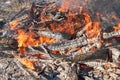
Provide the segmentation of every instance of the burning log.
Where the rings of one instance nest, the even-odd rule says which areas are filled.
[[[42,3],[33,2],[31,9],[27,8],[28,9],[24,8],[20,11],[7,22],[6,26],[9,27],[7,30],[2,32],[1,35],[0,40],[0,44],[7,45],[14,47],[14,49],[18,49],[18,53],[22,53],[21,54],[20,56],[14,56],[20,63],[28,68],[32,69],[30,70],[40,71],[38,74],[43,76],[46,79],[50,78],[51,79],[55,79],[59,77],[63,77],[59,79],[66,79],[70,80],[72,78],[73,80],[77,80],[78,78],[76,66],[78,63],[80,61],[88,59],[93,55],[93,53],[97,53],[97,49],[101,52],[101,56],[102,54],[101,50],[108,48],[113,45],[115,44],[111,42],[111,44],[106,41],[109,41],[109,38],[119,37],[120,35],[120,30],[119,26],[115,26],[113,31],[109,33],[102,32],[102,29],[100,19],[96,21],[92,20],[91,17],[89,10],[86,6],[86,3],[84,3],[84,0],[78,0],[74,1],[70,0],[68,2],[64,0],[59,0],[57,1],[61,3],[60,4],[56,2],[49,2],[51,3],[41,2]],[[104,65],[104,62],[103,64],[98,62],[93,62],[87,63],[86,61],[86,64],[92,64],[93,66]],[[44,64],[46,66],[42,67],[39,65],[40,70],[37,65],[40,64]],[[117,56],[117,58],[119,57],[119,54],[113,54],[113,57]],[[115,62],[119,63],[119,61],[116,61],[119,59],[115,59]],[[115,50],[110,48],[112,51],[116,52]],[[62,71],[62,74],[58,73]],[[60,61],[56,59],[61,59]],[[74,77],[72,76],[70,75],[74,75]],[[76,4],[78,5],[73,5]],[[37,27],[38,29],[35,28]]]

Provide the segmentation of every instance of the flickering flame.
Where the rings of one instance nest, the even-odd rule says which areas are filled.
[[[88,38],[90,38],[97,37],[100,33],[100,23],[98,22],[93,22],[89,24],[86,28],[86,34]]]
[[[45,43],[48,44],[56,42],[55,41],[55,39],[53,38],[49,38],[44,36],[40,36],[36,35],[33,31],[26,32],[23,30],[18,30],[18,37],[17,38],[19,50],[21,52],[22,50],[24,54],[25,48],[25,47],[32,46],[39,46],[37,45]]]
[[[35,70],[36,70],[35,66],[35,62],[33,60],[25,59],[27,58],[22,58],[18,56],[17,56],[13,53],[12,53],[15,58],[19,61],[20,61],[21,64],[30,69]]]
[[[48,44],[56,42],[55,41],[55,39],[42,36],[40,36],[40,37],[35,34],[34,32],[30,31],[31,32],[26,32],[23,30],[18,30],[18,39],[17,37],[18,41],[18,47],[26,47],[30,45],[31,46],[38,46],[39,44],[46,43]]]
[[[71,35],[74,35],[75,33],[75,31],[80,31],[83,26],[93,21],[91,19],[89,15],[90,14],[84,13],[76,15],[72,14],[74,13],[69,12],[66,16],[68,18],[60,22],[54,22],[51,24],[50,25],[51,29],[56,32],[57,31],[61,32],[65,32]]]
[[[10,30],[15,30],[19,28],[19,26],[21,23],[16,20],[14,20],[10,22]]]
[[[54,10],[50,10],[48,11],[55,12],[53,11],[66,12],[67,10],[66,19],[62,19],[62,21],[58,21],[57,23],[57,21],[53,21],[53,23],[50,23],[50,29],[55,32],[60,31],[58,32],[63,32],[67,33],[71,35],[74,35],[76,30],[80,30],[82,26],[83,27],[87,22],[88,24],[91,20],[90,17],[86,12],[84,15],[83,11],[83,7],[87,6],[85,5],[85,1],[77,0],[76,1],[70,0],[57,0],[59,1],[58,5],[59,4],[58,10],[54,9],[56,10],[53,9]],[[40,17],[40,20],[44,22],[45,20],[45,22],[47,21],[51,21],[51,16],[49,15],[45,15],[47,9],[48,12],[46,5],[45,7],[44,5],[44,9],[43,7]],[[49,8],[51,9],[53,8]]]
[[[31,70],[36,70],[35,66],[35,62],[31,60],[24,58],[17,57],[17,60],[21,62],[21,64],[22,64],[28,68],[33,69]]]

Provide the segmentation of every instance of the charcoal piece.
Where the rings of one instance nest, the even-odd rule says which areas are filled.
[[[5,20],[0,20],[0,29],[4,29],[3,28],[6,22]]]

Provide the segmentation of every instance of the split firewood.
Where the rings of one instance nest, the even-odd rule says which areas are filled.
[[[99,40],[97,38],[89,39],[88,39],[85,37],[81,37],[79,38],[78,38],[71,40],[68,41],[55,43],[56,44],[47,45],[47,48],[50,50],[64,50],[68,48],[79,47],[81,47],[90,43],[94,43],[94,41]]]
[[[106,39],[114,37],[120,36],[120,30],[116,31],[115,31],[108,33],[103,33],[103,38]]]
[[[56,32],[50,31],[41,30],[37,32],[39,35],[48,36],[46,37],[55,38],[57,41],[66,40],[64,39],[69,40],[70,39],[70,35],[66,33],[58,32]]]
[[[116,48],[112,47],[108,48],[112,51],[112,56],[113,60],[115,63],[119,63],[120,50]]]

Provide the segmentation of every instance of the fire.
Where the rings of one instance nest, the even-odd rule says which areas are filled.
[[[89,14],[87,13],[83,13],[85,22],[87,24],[91,22],[92,22],[92,21]]]
[[[21,23],[16,20],[14,20],[10,22],[10,30],[15,30],[19,28],[19,26]]]
[[[86,28],[86,33],[89,39],[90,38],[97,37],[100,33],[100,23],[98,22],[93,22],[89,24]]]
[[[16,56],[12,51],[12,55],[19,61],[20,61],[21,64],[28,68],[33,70],[37,70],[35,67],[35,62],[33,60],[25,59],[27,58],[22,58],[18,56]]]
[[[50,24],[50,28],[54,31],[57,32],[55,31],[64,32],[65,32],[71,35],[74,35],[76,31],[80,31],[82,27],[89,23],[89,22],[93,22],[92,21],[89,15],[90,14],[85,13],[74,15],[73,13],[69,12],[68,13],[66,16],[68,18],[60,22],[52,22],[54,23]]]
[[[50,38],[43,36],[39,36],[32,31],[26,32],[23,30],[18,30],[18,37],[17,38],[19,50],[21,52],[22,50],[24,54],[25,50],[25,47],[32,46],[39,46],[37,45],[45,43],[48,44],[56,42],[55,41],[55,39],[54,38]]]
[[[24,58],[17,57],[17,60],[21,62],[21,64],[22,64],[28,68],[33,69],[31,70],[36,70],[35,65],[34,67],[35,63],[35,62],[31,60]]]
[[[30,45],[31,46],[36,46],[43,43],[47,43],[48,44],[56,42],[55,41],[55,39],[42,36],[39,36],[37,35],[33,32],[32,31],[26,32],[23,30],[18,30],[18,39],[17,37],[18,41],[18,47],[26,47]]]
[[[61,0],[61,5],[59,9],[58,10],[58,11],[63,12],[71,11],[72,12],[77,12],[77,13],[81,12],[82,9],[80,9],[84,6],[83,5],[85,5],[85,1],[84,4],[82,4],[83,2],[80,1],[82,0],[74,0],[76,1],[70,0]]]
[[[86,4],[86,1],[82,2],[84,1],[81,2],[81,0],[75,0],[77,1],[69,0],[61,0],[60,3],[61,1],[60,7],[58,9],[59,12],[67,12],[66,15],[66,19],[63,20],[59,22],[54,22],[50,24],[51,31],[52,30],[56,32],[57,31],[61,32],[65,32],[71,35],[74,35],[76,31],[80,31],[82,27],[91,22],[92,22],[91,18],[89,14],[90,13],[86,13],[89,11],[85,11],[84,12],[83,7],[85,8],[86,7],[85,2]]]
[[[120,30],[120,24],[119,22],[117,26],[113,26],[114,30],[115,31],[116,31]]]

